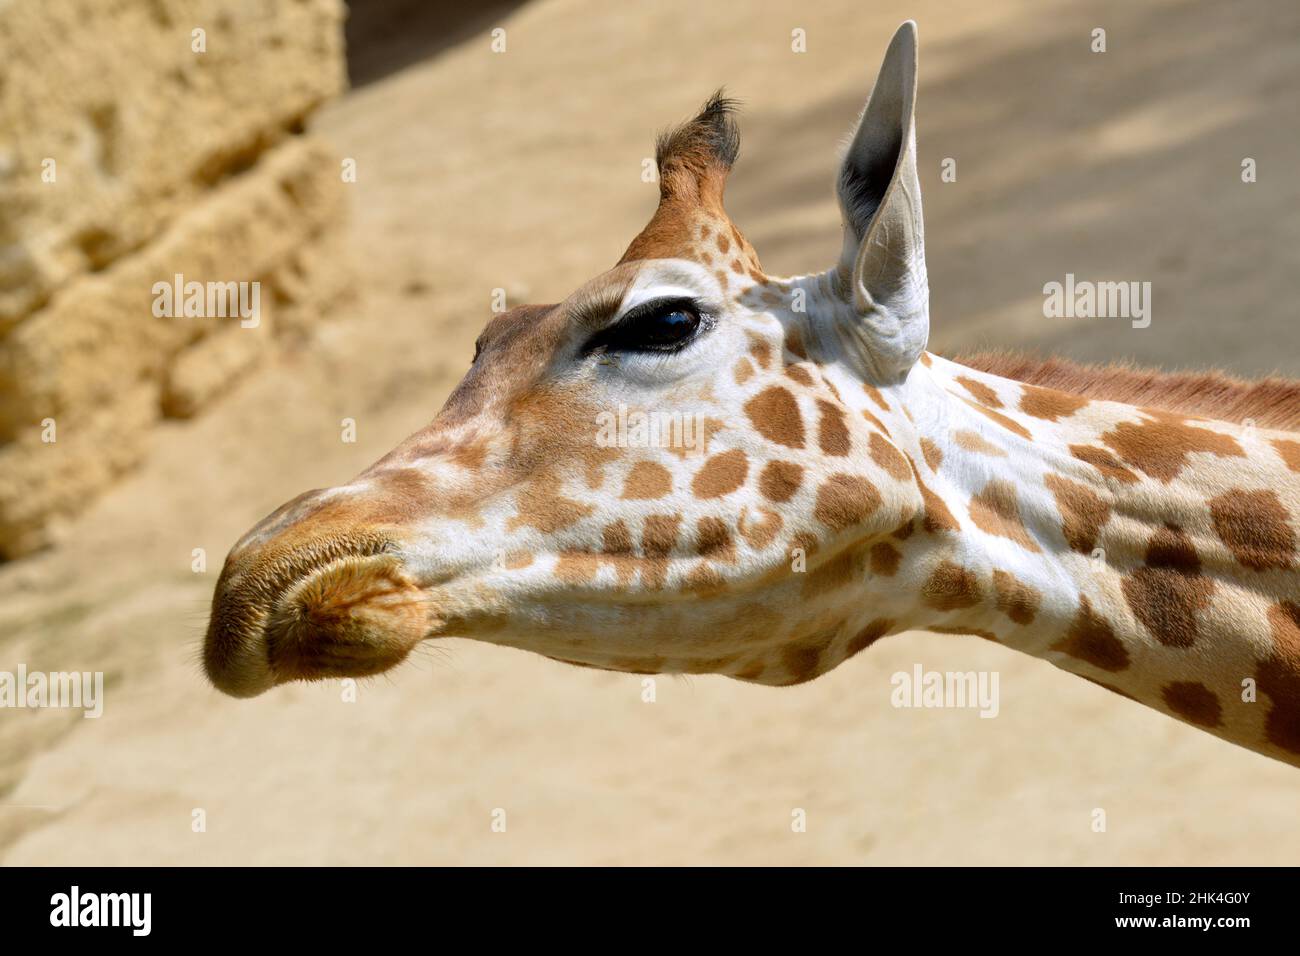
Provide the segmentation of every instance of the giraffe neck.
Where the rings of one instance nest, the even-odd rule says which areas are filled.
[[[1295,534],[1300,513],[1300,436],[1151,410],[1023,385],[927,355],[904,383],[883,393],[894,412],[888,425],[896,443],[911,457],[925,497],[924,516],[902,547],[901,575],[911,576],[922,598],[902,625],[934,631],[977,634],[1020,650],[1251,749],[1300,766],[1300,587]]]

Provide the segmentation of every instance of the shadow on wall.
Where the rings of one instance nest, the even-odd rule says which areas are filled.
[[[487,30],[495,20],[503,19],[523,4],[524,0],[479,0],[473,4],[453,0],[348,0],[349,15],[345,27],[348,72],[352,87],[358,87],[379,80],[416,62],[438,54],[477,33]]]

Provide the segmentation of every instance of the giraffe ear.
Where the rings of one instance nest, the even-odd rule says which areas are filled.
[[[896,32],[888,48],[875,85],[841,165],[838,181],[838,196],[844,220],[844,243],[838,270],[839,286],[854,307],[855,319],[844,330],[855,351],[885,383],[904,377],[924,350],[928,336],[928,287],[924,254],[922,207],[916,167],[914,109],[917,79],[917,35],[914,21],[906,21]]]

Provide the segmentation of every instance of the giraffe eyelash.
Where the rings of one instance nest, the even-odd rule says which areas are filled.
[[[592,336],[583,347],[582,354],[630,352],[640,354],[670,355],[682,351],[712,329],[715,323],[714,315],[694,298],[687,296],[674,296],[648,300],[630,309],[614,323]],[[660,345],[650,344],[639,345],[634,341],[627,341],[639,326],[658,316],[666,316],[680,311],[696,318],[695,326],[679,341]]]

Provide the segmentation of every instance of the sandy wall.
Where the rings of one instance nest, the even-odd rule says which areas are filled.
[[[154,423],[163,417],[191,417],[272,349],[277,339],[310,322],[344,288],[336,237],[343,215],[340,158],[303,130],[314,111],[346,87],[340,0],[278,3],[171,0],[104,3],[94,0],[0,4],[0,128],[6,132],[0,143],[0,556],[20,556],[56,539],[70,518],[146,453]],[[207,309],[208,283],[258,283],[259,326],[239,328],[217,297]],[[157,315],[154,285],[178,276],[204,285],[203,315]],[[330,281],[302,283],[304,271]]]

